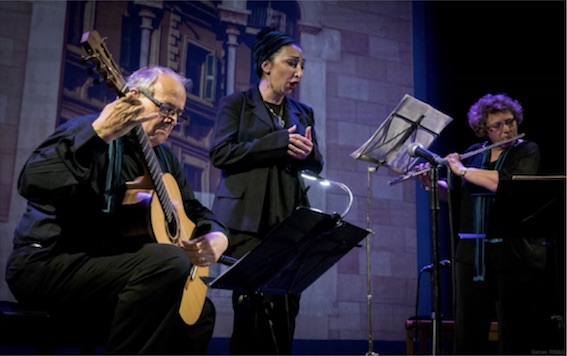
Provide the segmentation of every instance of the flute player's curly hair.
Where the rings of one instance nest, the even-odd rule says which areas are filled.
[[[517,122],[519,124],[523,122],[523,109],[521,104],[516,100],[510,97],[506,94],[501,93],[495,95],[487,94],[482,97],[474,104],[470,108],[467,115],[469,125],[478,137],[483,138],[488,138],[488,133],[486,127],[486,122],[489,114],[504,112],[508,111],[513,115]]]

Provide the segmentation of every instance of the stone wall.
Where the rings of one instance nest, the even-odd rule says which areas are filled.
[[[309,1],[299,1],[301,18],[298,28],[307,63],[298,98],[314,108],[318,135],[326,161],[323,176],[345,183],[354,192],[354,203],[345,220],[355,225],[373,230],[368,251],[366,239],[359,248],[355,248],[304,292],[295,338],[313,340],[364,340],[369,336],[369,321],[373,324],[372,334],[376,340],[400,341],[405,339],[404,320],[413,313],[416,277],[415,185],[388,186],[387,182],[397,175],[382,167],[368,179],[368,164],[353,159],[350,154],[370,137],[404,95],[413,93],[412,6],[408,1]],[[22,164],[35,145],[51,132],[57,120],[62,57],[65,29],[65,1],[1,1],[0,6],[0,43],[2,50],[0,65],[2,84],[0,91],[0,152],[1,156],[0,195],[0,257],[1,267],[0,296],[4,299],[12,299],[4,281],[4,265],[11,248],[11,233],[24,207],[24,201],[16,193],[16,179]],[[210,290],[209,295],[217,306],[218,317],[215,332],[215,337],[229,337],[232,329],[232,314],[229,291]],[[311,192],[314,207],[330,212],[343,210],[347,201],[343,191],[318,191],[314,187]],[[371,271],[371,291],[367,290],[368,266]],[[369,320],[367,301],[370,295],[372,314]],[[369,207],[366,191],[370,191]]]

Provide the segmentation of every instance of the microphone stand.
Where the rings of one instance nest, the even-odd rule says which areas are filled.
[[[373,351],[373,333],[372,310],[372,285],[371,262],[371,233],[366,238],[366,261],[367,283],[367,293],[368,337],[368,350],[365,356],[377,356],[378,354]],[[371,231],[370,216],[371,185],[371,173],[377,172],[377,168],[368,166],[367,175],[367,191],[366,216],[367,230]]]
[[[440,272],[439,254],[438,221],[439,206],[438,187],[437,183],[438,179],[438,173],[439,169],[438,164],[431,163],[432,168],[429,174],[431,184],[430,185],[430,207],[431,229],[433,268],[431,275],[432,282],[433,304],[433,309],[432,348],[432,355],[436,355],[441,354],[440,331],[441,322],[440,301]]]
[[[372,306],[371,265],[371,234],[374,234],[370,225],[370,209],[371,187],[371,173],[377,172],[377,168],[368,166],[367,198],[366,217],[367,229],[370,233],[366,237],[366,261],[367,283],[367,302],[368,324],[368,350],[365,356],[378,356],[378,354],[373,351],[373,336],[372,313]],[[339,216],[342,218],[349,212],[353,202],[353,193],[346,185],[340,182],[327,179],[309,171],[305,170],[301,172],[301,177],[314,181],[318,181],[322,186],[335,185],[342,189],[348,194],[349,200],[347,207],[343,213]]]

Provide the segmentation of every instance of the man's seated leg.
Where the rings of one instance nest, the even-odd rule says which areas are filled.
[[[202,313],[201,315],[195,324],[189,327],[189,354],[198,355],[204,355],[208,354],[208,347],[213,334],[216,317],[216,310],[214,305],[210,299],[206,298]]]

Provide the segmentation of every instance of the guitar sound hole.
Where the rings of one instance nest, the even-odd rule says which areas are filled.
[[[171,219],[173,220],[167,222],[167,226],[168,234],[172,243],[177,243],[179,236],[178,222],[176,218]]]

